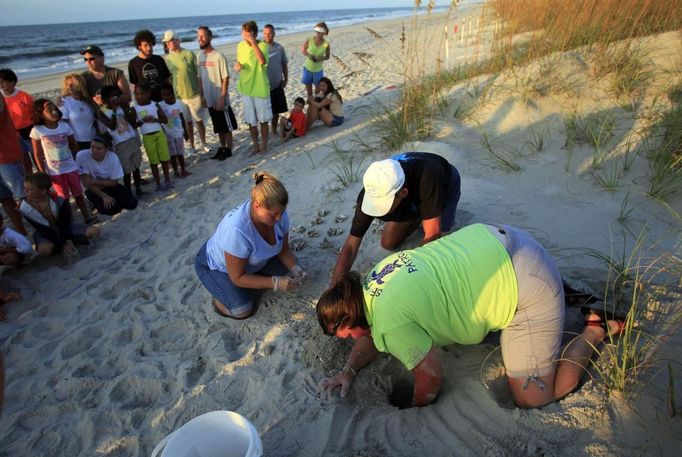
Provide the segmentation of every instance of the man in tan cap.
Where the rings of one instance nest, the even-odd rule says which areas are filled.
[[[196,124],[203,151],[207,153],[209,149],[206,143],[205,122],[208,116],[208,111],[201,98],[200,93],[199,70],[196,56],[192,51],[182,48],[179,36],[171,30],[164,32],[162,41],[167,47],[169,51],[165,58],[167,66],[172,75],[174,91],[177,98],[188,106],[191,118],[186,120],[190,146],[190,153],[195,153],[194,122]]]
[[[343,246],[336,263],[331,282],[333,284],[351,269],[360,247],[363,238],[375,217],[386,222],[381,239],[381,245],[384,249],[393,250],[399,247],[405,239],[421,225],[424,233],[420,246],[440,237],[442,233],[450,231],[454,225],[457,206],[460,196],[460,177],[457,169],[441,156],[431,153],[409,152],[397,155],[390,159],[374,162],[368,168],[363,177],[363,190],[359,193],[350,232]]]

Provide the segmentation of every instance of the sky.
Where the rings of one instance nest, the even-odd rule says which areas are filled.
[[[130,0],[0,0],[2,12],[0,16],[0,26],[38,24],[48,24],[72,22],[87,22],[115,20],[214,15],[305,10],[318,9],[340,9],[382,7],[414,6],[414,0],[316,0],[312,2],[308,0],[250,0],[246,1],[224,0],[154,0],[150,1]],[[437,4],[449,4],[440,0]],[[424,5],[428,2],[423,0]]]

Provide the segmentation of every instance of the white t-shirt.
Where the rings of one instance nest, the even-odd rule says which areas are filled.
[[[31,243],[28,238],[21,234],[9,228],[5,227],[6,228],[0,228],[1,231],[0,236],[0,245],[4,247],[14,247],[18,253],[25,254],[29,254],[33,252],[33,249]]]
[[[130,125],[124,115],[122,108],[116,107],[115,114],[117,118],[116,128],[113,130],[105,126],[104,126],[111,136],[114,144],[115,145],[122,143],[136,137],[136,132]],[[114,113],[114,111],[105,107],[101,108],[102,113],[110,119]]]
[[[205,101],[208,107],[213,107],[221,96],[222,80],[229,77],[227,61],[224,55],[214,50],[208,54],[204,51],[199,51],[197,55],[199,70],[200,80]],[[229,94],[225,98],[225,110],[230,105]]]
[[[151,103],[146,105],[135,105],[134,108],[136,112],[138,121],[139,121],[144,123],[140,126],[141,133],[144,134],[154,133],[162,130],[161,124],[156,122],[152,123],[147,123],[142,121],[144,118],[150,115],[153,117],[158,119],[158,109],[155,103]]]
[[[65,174],[70,172],[77,171],[78,167],[71,153],[69,146],[68,137],[74,135],[71,127],[66,123],[60,121],[56,129],[50,129],[43,125],[35,125],[31,131],[30,137],[40,141],[43,149],[48,174],[53,175]]]
[[[239,258],[247,259],[246,272],[250,274],[257,272],[264,267],[268,260],[276,256],[281,252],[284,239],[289,229],[288,211],[284,211],[281,218],[275,225],[275,245],[270,245],[264,240],[254,225],[250,215],[250,199],[230,211],[222,220],[212,237],[208,241],[206,250],[207,254],[208,265],[211,269],[227,273],[224,252]]]
[[[170,105],[163,101],[158,104],[164,112],[169,121],[162,126],[167,136],[174,138],[183,138],[184,132],[180,115],[181,113],[186,122],[190,119],[187,105],[180,100],[176,100],[174,104]]]
[[[76,159],[79,169],[79,174],[86,174],[95,179],[102,180],[116,180],[121,179],[124,175],[121,163],[117,155],[111,151],[107,151],[103,160],[99,162],[92,157],[91,150],[85,149],[78,152]]]
[[[70,96],[63,97],[63,105],[59,108],[63,115],[62,120],[67,122],[73,131],[74,138],[79,142],[84,142],[91,141],[96,134],[94,124],[95,120],[94,109],[90,105],[83,101],[77,100]]]

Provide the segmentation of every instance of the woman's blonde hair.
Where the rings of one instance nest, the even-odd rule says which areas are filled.
[[[252,200],[262,206],[269,209],[284,208],[288,205],[288,193],[283,184],[274,176],[267,172],[257,172],[253,174],[254,184],[251,194]]]
[[[72,79],[76,80],[78,82],[79,90],[84,102],[89,103],[92,101],[88,93],[86,83],[83,77],[79,74],[75,73],[71,73],[64,76],[61,85],[61,95],[66,96],[70,95],[68,88],[67,82]]]

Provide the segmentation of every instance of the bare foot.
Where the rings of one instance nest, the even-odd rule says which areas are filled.
[[[260,153],[261,152],[260,148],[254,146],[251,150],[248,155],[248,157],[250,157]]]

